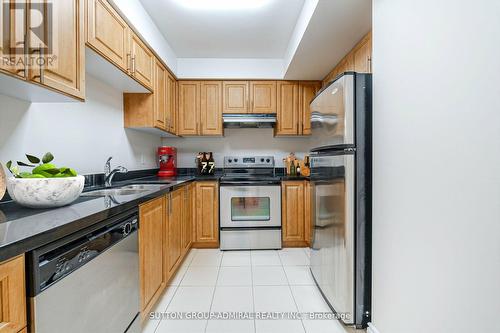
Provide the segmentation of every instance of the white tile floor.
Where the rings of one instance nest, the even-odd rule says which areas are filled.
[[[308,268],[309,260],[309,249],[286,249],[279,251],[249,251],[223,252],[215,249],[205,250],[193,249],[183,263],[154,310],[158,312],[280,312],[331,312],[315,285]],[[281,333],[344,333],[353,331],[342,326],[338,321],[316,320],[161,320],[147,320],[142,333]]]

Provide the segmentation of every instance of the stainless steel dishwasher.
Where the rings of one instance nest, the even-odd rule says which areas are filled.
[[[31,332],[42,333],[70,332],[75,333],[123,333],[140,332],[139,303],[138,214],[137,209],[110,218],[95,226],[35,250],[28,257],[28,283],[31,306],[30,314]]]

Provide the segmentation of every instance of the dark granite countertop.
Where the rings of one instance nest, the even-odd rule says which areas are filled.
[[[295,176],[281,175],[280,177],[282,181],[295,181],[306,180],[310,180],[310,177],[302,176]]]
[[[140,204],[169,192],[194,180],[217,180],[219,176],[214,176],[210,178],[186,175],[172,178],[159,178],[154,176],[117,182],[113,187],[119,187],[130,184],[149,183],[165,183],[157,189],[130,195],[123,195],[92,197],[81,197],[71,205],[54,209],[32,209],[23,207],[13,202],[0,203],[0,262],[7,259],[32,250],[100,222],[112,216],[134,208]],[[102,188],[103,187],[96,186],[85,188],[85,192]]]

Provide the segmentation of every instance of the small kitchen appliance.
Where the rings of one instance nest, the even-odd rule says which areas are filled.
[[[158,147],[157,155],[159,163],[159,168],[158,177],[173,177],[177,175],[177,149],[174,147],[170,147],[164,146],[162,147]]]
[[[273,156],[249,156],[245,157],[224,157],[224,174],[220,182],[220,249],[225,250],[276,249],[281,249],[282,245],[281,240],[281,193],[280,178],[275,175],[274,160]]]

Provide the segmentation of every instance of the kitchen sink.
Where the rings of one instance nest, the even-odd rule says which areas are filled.
[[[146,190],[148,191],[153,190],[157,190],[166,185],[168,185],[168,183],[163,183],[161,184],[134,184],[125,186],[120,188],[120,189],[135,190]]]
[[[97,190],[86,192],[81,194],[81,196],[109,196],[132,195],[139,194],[156,190],[158,190],[166,184],[132,184],[134,185],[129,185],[117,188],[112,188]]]
[[[120,188],[116,188],[114,189],[108,189],[98,190],[82,193],[81,196],[100,196],[129,195],[140,194],[145,192],[149,192],[150,190],[127,189]]]

